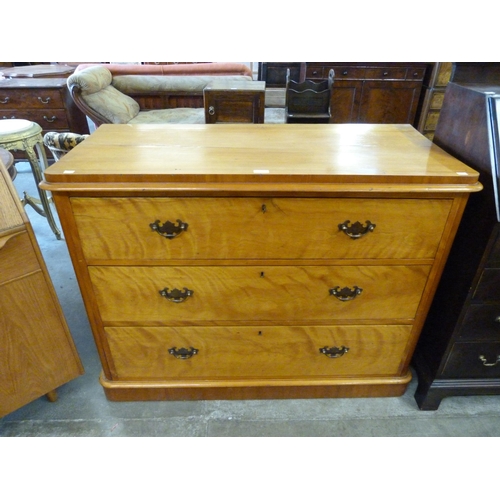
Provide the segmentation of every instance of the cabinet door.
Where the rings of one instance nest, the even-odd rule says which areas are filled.
[[[332,90],[331,105],[331,114],[330,123],[354,123],[358,121],[359,108],[363,83],[362,81],[336,80],[334,83]]]
[[[358,123],[413,123],[417,107],[421,89],[421,82],[396,81],[365,81],[362,90],[359,116]]]

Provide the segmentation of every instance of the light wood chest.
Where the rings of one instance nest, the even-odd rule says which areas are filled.
[[[101,382],[111,400],[401,396],[410,380],[409,362],[469,194],[481,189],[476,172],[448,155],[407,125],[180,125],[105,125],[46,172],[44,188],[52,191],[84,299],[103,366]]]

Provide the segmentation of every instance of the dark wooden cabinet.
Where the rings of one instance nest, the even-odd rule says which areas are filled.
[[[72,99],[66,84],[66,78],[14,78],[10,79],[0,80],[0,119],[18,118],[37,122],[42,128],[44,133],[50,131],[68,131],[85,134],[89,133],[88,123],[84,114],[77,108]]]
[[[312,80],[320,80],[326,78],[331,68],[335,70],[335,79],[332,93],[331,110],[332,116],[331,123],[414,123],[424,79],[429,68],[428,63],[364,63],[306,62],[305,78]]]
[[[295,62],[260,62],[258,70],[258,79],[265,82],[267,88],[278,87],[286,87],[286,79],[287,69],[290,68],[290,76],[292,80],[299,81],[303,79],[303,68],[305,68],[305,63]]]
[[[454,65],[454,73],[447,87],[434,137],[435,143],[480,173],[480,180],[485,188],[469,200],[413,358],[419,381],[415,398],[421,410],[436,410],[443,398],[449,396],[480,394],[500,394],[500,224],[498,214],[498,123],[495,109],[500,110],[500,80],[497,67],[489,76],[482,66],[476,71],[468,66]]]

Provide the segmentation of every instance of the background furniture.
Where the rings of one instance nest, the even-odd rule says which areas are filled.
[[[193,70],[187,74],[163,74],[166,70],[160,66],[152,65],[153,70],[149,70],[143,65],[130,65],[129,74],[122,74],[128,70],[121,68],[119,74],[113,74],[111,65],[90,65],[76,71],[68,80],[68,87],[77,106],[98,126],[105,123],[205,123],[205,117],[203,99],[203,88],[219,79],[230,82],[251,81],[251,77],[243,74],[245,66],[228,64],[224,66],[221,62],[222,67],[214,64],[218,71],[212,70],[213,75],[206,69],[207,74],[198,74]],[[169,65],[164,68],[178,68],[178,65]],[[192,69],[200,65],[183,65]],[[225,67],[228,74],[222,73]],[[142,71],[135,69],[142,67]]]
[[[100,381],[111,400],[342,397],[396,396],[404,392],[412,376],[407,367],[469,193],[480,190],[476,173],[428,141],[410,125],[350,125],[298,124],[291,126],[263,124],[175,125],[149,126],[103,125],[80,145],[48,169],[43,187],[53,193],[104,370]],[[88,160],[95,157],[101,169]]]
[[[20,204],[12,182],[4,167],[0,164],[0,418],[9,413],[45,394],[54,402],[57,396],[55,389],[82,374],[83,369],[29,221]]]
[[[285,92],[285,115],[287,123],[329,123],[331,115],[330,104],[334,75],[334,71],[330,70],[327,80],[315,82],[308,80],[297,82],[290,79],[290,70],[287,70],[287,79]]]
[[[298,82],[307,79],[314,81],[327,79],[330,69],[335,71],[335,82],[333,88],[331,106],[332,114],[330,123],[414,123],[421,93],[423,82],[430,67],[430,63],[381,63],[375,62],[365,63],[305,62],[303,63],[264,63],[268,68],[278,64],[281,70],[287,72],[280,65],[289,64],[291,68],[295,66],[295,74],[290,77]],[[270,87],[265,71],[261,71],[261,76]]]
[[[498,178],[499,158],[498,110],[500,99],[500,64],[491,64],[488,72],[485,64],[455,63],[450,82],[447,87],[434,138],[434,142],[465,163],[480,172],[480,180],[484,186],[484,190],[471,198],[467,206],[420,340],[417,346],[413,362],[420,378],[415,398],[421,410],[436,410],[443,398],[449,396],[480,394],[500,394],[500,259]],[[497,108],[490,111],[490,105]]]
[[[264,123],[265,95],[265,83],[257,81],[222,81],[218,80],[207,85],[203,91],[204,97],[205,123]]]
[[[422,91],[423,101],[417,112],[416,121],[418,124],[417,129],[424,135],[431,140],[433,139],[435,130],[437,125],[444,98],[446,87],[449,81],[451,74],[452,66],[452,62],[438,62],[432,64],[432,71],[430,77],[429,82],[424,81],[424,85]]]
[[[0,148],[0,162],[4,165],[8,172],[12,180],[14,180],[17,175],[17,171],[15,166],[13,154],[3,148]]]
[[[56,64],[36,64],[38,65],[17,66],[10,68],[4,68],[0,69],[0,77],[9,78],[42,78],[65,77],[69,76],[74,71],[75,67],[66,65]]]
[[[89,127],[85,116],[78,108],[73,101],[66,85],[66,78],[15,78],[11,79],[0,80],[0,111],[2,119],[25,119],[40,124],[43,133],[50,131],[70,131],[83,134],[89,134]]]
[[[44,144],[50,151],[56,161],[57,161],[75,147],[88,137],[88,135],[83,135],[71,133],[64,133],[50,132],[44,135],[43,140]]]
[[[23,205],[28,204],[39,214],[47,218],[50,227],[58,239],[61,239],[61,234],[58,228],[51,210],[49,197],[47,192],[39,188],[39,184],[43,179],[43,172],[48,165],[47,159],[43,143],[42,132],[42,128],[36,123],[21,119],[13,119],[9,120],[0,121],[0,146],[10,151],[24,151],[27,155],[36,184],[40,199],[36,199],[25,192],[23,199]]]
[[[299,82],[304,80],[305,76],[305,63],[295,62],[259,62],[258,69],[258,79],[265,82],[267,88],[280,87],[285,87],[286,85],[287,70],[290,69],[290,78]]]

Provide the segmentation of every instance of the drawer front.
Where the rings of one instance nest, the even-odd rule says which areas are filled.
[[[406,77],[406,68],[395,68],[387,67],[385,68],[368,68],[366,71],[366,79],[385,80],[404,80]]]
[[[443,371],[444,376],[459,378],[500,378],[500,342],[482,342],[478,343],[468,342],[460,342],[454,344]]]
[[[334,69],[335,75],[335,80],[340,79],[349,79],[362,80],[365,78],[366,68],[358,68],[347,66],[332,66],[324,69],[324,75],[328,75],[330,69]]]
[[[319,65],[315,66],[316,65],[307,65],[306,70],[306,78],[309,79],[323,79],[324,77],[324,70],[323,66]],[[326,71],[326,75],[328,75],[328,71]]]
[[[482,274],[473,296],[473,300],[488,301],[500,301],[500,269],[491,269],[485,268]]]
[[[59,108],[64,108],[64,103],[60,91],[55,89],[31,89],[27,90],[23,89],[4,89],[0,88],[0,110],[7,109],[13,109],[24,110],[30,108],[42,108],[46,109]]]
[[[356,259],[407,258],[430,259],[434,258],[451,206],[451,200],[323,199],[253,198],[72,198],[72,205],[84,253],[88,260],[97,259],[125,260],[142,259],[162,260],[179,259]],[[156,220],[160,226],[168,222],[179,228],[178,220],[189,225],[172,240],[162,236],[149,227]],[[354,239],[347,233],[355,233],[354,223],[359,223],[366,235]],[[367,220],[376,226],[373,231],[368,230]],[[338,227],[346,222],[345,232]]]
[[[459,332],[460,339],[475,339],[496,340],[500,341],[500,304],[492,305],[483,304],[481,305],[470,305],[467,310],[465,317]]]
[[[51,129],[60,130],[68,129],[69,125],[66,114],[65,109],[48,109],[44,110],[38,109],[20,109],[16,110],[0,110],[0,115],[2,119],[25,119],[37,123],[45,130]]]
[[[421,68],[409,67],[406,74],[406,79],[409,80],[423,80],[423,79],[425,75],[425,68]]]
[[[102,318],[106,322],[132,322],[138,324],[150,324],[168,321],[171,325],[207,321],[294,321],[348,319],[387,320],[411,320],[415,316],[427,278],[430,266],[235,266],[136,267],[90,266],[89,270]]]
[[[410,332],[410,326],[395,326],[287,327],[180,327],[176,328],[148,327],[105,328],[106,335],[114,362],[117,380],[192,379],[223,379],[264,378],[331,377],[361,375],[397,375]],[[323,347],[330,349],[331,358],[320,352]],[[190,356],[186,360],[177,356]]]
[[[39,270],[40,268],[39,264],[31,243],[28,233],[25,231],[7,236],[0,236],[0,286],[1,284]]]

